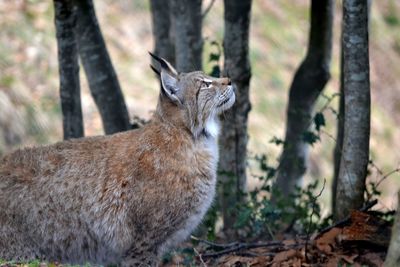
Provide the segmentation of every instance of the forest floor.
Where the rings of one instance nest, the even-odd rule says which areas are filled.
[[[57,142],[62,139],[62,127],[61,110],[59,105],[57,48],[55,36],[53,6],[52,1],[38,0],[23,1],[0,1],[0,103],[0,155],[20,147]],[[272,138],[284,138],[287,97],[292,78],[306,51],[309,25],[309,0],[289,1],[253,1],[249,51],[252,73],[250,95],[252,109],[249,115],[249,168],[255,165],[252,159],[255,155],[265,154],[272,166],[276,166],[282,147],[271,143]],[[372,5],[370,28],[370,52],[372,107],[371,130],[371,159],[380,170],[371,169],[370,181],[380,177],[379,172],[387,173],[400,165],[400,150],[396,149],[400,135],[400,128],[394,126],[400,124],[400,64],[400,2],[393,0],[383,1],[374,1]],[[104,0],[96,2],[96,11],[106,43],[122,88],[130,115],[148,119],[155,108],[159,89],[157,81],[149,67],[150,59],[147,52],[153,49],[149,1]],[[338,102],[337,96],[324,112],[326,126],[319,136],[320,140],[310,147],[309,167],[305,176],[305,184],[326,178],[328,188],[332,177],[333,149],[335,145],[336,110]],[[210,53],[216,50],[210,44],[213,40],[222,45],[223,33],[223,1],[216,2],[205,18],[203,26],[204,46],[203,60],[205,73],[213,67],[209,60]],[[82,105],[86,136],[103,134],[101,119],[89,91],[83,69],[81,67]],[[324,91],[325,96],[329,97],[337,93],[339,86],[339,70],[341,5],[338,1],[335,9],[334,42],[331,69],[332,77]],[[394,208],[392,200],[400,183],[400,174],[395,174],[393,178],[382,183],[382,207]],[[330,194],[328,189],[321,198],[325,210],[329,210]],[[321,97],[314,111],[318,112],[326,103],[326,98]],[[250,178],[249,189],[257,184]],[[204,7],[211,1],[205,0]]]
[[[325,266],[329,267],[344,266],[364,266],[379,267],[383,266],[390,238],[391,224],[374,212],[364,210],[353,211],[350,216],[316,233],[270,241],[261,241],[249,243],[244,242],[216,243],[191,236],[192,242],[188,242],[182,245],[180,249],[170,255],[160,267],[192,266],[251,267],[276,267],[281,266],[286,267]],[[57,263],[48,263],[37,260],[30,262],[0,262],[1,267],[70,267],[73,265],[64,265]],[[89,267],[94,265],[85,264]]]
[[[381,214],[366,210],[370,207],[357,211],[353,211],[349,217],[342,220],[313,234],[308,234],[291,237],[286,237],[280,240],[261,241],[249,243],[243,242],[217,243],[192,237],[192,241],[197,245],[188,245],[179,253],[174,254],[162,267],[183,266],[216,266],[233,267],[246,266],[257,267],[270,266],[274,267],[281,266],[295,267],[308,266],[369,266],[378,267],[383,266],[390,238],[391,228],[391,223],[381,218]]]

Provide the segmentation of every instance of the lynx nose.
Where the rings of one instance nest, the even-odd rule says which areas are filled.
[[[228,78],[220,78],[222,79],[221,84],[224,85],[229,85],[227,86],[231,85],[231,80]]]

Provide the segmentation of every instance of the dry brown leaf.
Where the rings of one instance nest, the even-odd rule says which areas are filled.
[[[359,256],[356,254],[352,255],[339,255],[338,257],[347,263],[352,264],[354,264],[354,259],[355,259]]]
[[[294,258],[292,261],[292,262],[291,266],[294,267],[301,267],[302,263],[302,259],[298,258]]]
[[[336,239],[338,235],[342,233],[342,229],[336,227],[329,230],[329,231],[325,233],[317,239],[315,240],[315,244],[318,249],[322,252],[326,253],[327,254],[331,254],[333,250],[336,246]]]
[[[296,240],[292,239],[287,239],[289,240],[283,240],[282,242],[285,246],[289,246],[294,245],[297,243]]]
[[[291,258],[296,256],[298,253],[298,251],[294,249],[291,249],[277,253],[274,257],[272,261],[272,263],[276,263],[278,264],[282,262],[286,261]]]
[[[218,266],[230,267],[235,266],[238,264],[244,263],[248,263],[253,259],[251,258],[245,257],[233,255],[228,255],[226,256],[221,258],[219,262]]]
[[[328,261],[324,266],[329,267],[337,267],[339,264],[340,260],[336,255],[332,255],[334,256],[330,257]]]
[[[270,260],[270,257],[260,256],[261,257],[257,257],[253,259],[248,263],[250,267],[260,267],[267,266],[267,262],[268,264]]]
[[[266,247],[260,247],[258,248],[254,248],[250,249],[250,251],[256,254],[262,255],[265,254],[269,253],[271,251],[270,248]]]
[[[354,210],[351,214],[351,225],[343,228],[343,232],[338,238],[342,241],[365,241],[382,246],[387,247],[390,239],[390,228],[385,221],[384,221],[365,212]]]

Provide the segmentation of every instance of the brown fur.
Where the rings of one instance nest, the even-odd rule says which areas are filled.
[[[214,195],[218,155],[215,128],[217,114],[230,107],[235,99],[228,78],[215,79],[198,72],[179,74],[169,65],[164,66],[161,74],[164,84],[155,113],[150,123],[140,129],[112,135],[77,139],[46,146],[18,150],[2,158],[0,164],[0,258],[17,260],[38,258],[73,263],[92,262],[102,264],[120,264],[124,266],[155,266],[163,252],[185,239],[200,221],[211,202]],[[171,80],[177,91],[166,91]],[[221,106],[224,100],[230,100]]]

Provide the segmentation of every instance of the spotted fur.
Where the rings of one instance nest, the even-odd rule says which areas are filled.
[[[219,129],[217,115],[232,106],[235,98],[229,79],[208,77],[201,72],[179,74],[162,59],[157,59],[162,63],[161,78],[163,84],[155,114],[150,123],[139,129],[107,136],[90,137],[61,142],[51,145],[18,150],[2,158],[0,164],[0,259],[17,260],[37,258],[79,264],[87,262],[99,264],[119,264],[123,266],[155,266],[163,253],[185,239],[199,223],[213,200],[215,190],[218,155],[217,138]]]

